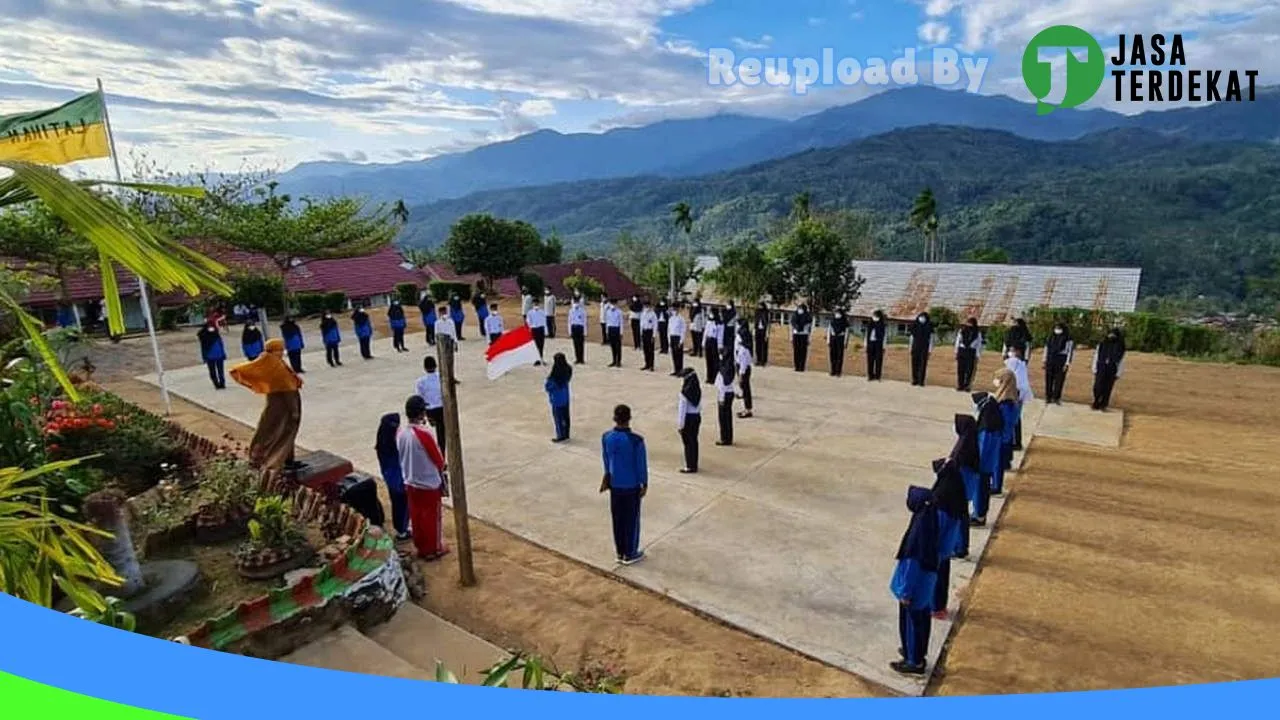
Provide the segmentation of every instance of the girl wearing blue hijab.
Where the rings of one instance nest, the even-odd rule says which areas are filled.
[[[392,519],[397,541],[403,542],[412,539],[409,529],[408,506],[400,460],[396,439],[400,424],[400,417],[398,413],[388,413],[383,416],[377,433],[375,448],[381,472],[392,507]]]
[[[938,518],[931,491],[923,487],[911,486],[907,493],[906,505],[912,516],[896,556],[898,562],[889,587],[899,602],[899,624],[902,659],[891,663],[890,667],[896,672],[911,675],[924,675],[931,627],[931,612],[933,608],[939,553],[939,533]]]

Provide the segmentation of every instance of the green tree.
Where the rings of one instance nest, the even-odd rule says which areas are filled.
[[[617,238],[609,256],[617,266],[630,278],[638,280],[653,263],[657,259],[658,253],[656,246],[652,241],[638,237],[627,232],[623,232]]]
[[[720,256],[720,266],[706,274],[706,280],[715,285],[719,296],[734,299],[748,305],[753,305],[771,292],[777,285],[779,272],[777,265],[758,243],[747,241],[742,241],[727,248]]]
[[[909,216],[909,222],[912,228],[921,233],[924,241],[924,262],[938,262],[940,258],[938,250],[938,242],[939,222],[937,214],[937,204],[935,196],[930,188],[925,188],[915,200]]]
[[[847,309],[859,296],[864,279],[858,275],[854,266],[855,253],[851,243],[819,220],[810,219],[798,222],[789,235],[771,245],[769,254],[778,270],[778,277],[775,301],[784,302],[804,298],[815,312]]]
[[[516,276],[525,266],[531,238],[536,241],[536,230],[524,223],[504,221],[487,214],[472,214],[462,218],[455,223],[443,248],[444,255],[458,273],[478,273],[486,280],[486,287],[494,287],[496,279]]]
[[[580,269],[575,269],[574,274],[564,280],[563,284],[570,292],[579,294],[585,298],[594,301],[599,299],[605,293],[605,288],[602,282],[591,276],[584,275]]]
[[[692,209],[689,203],[685,202],[679,202],[672,209],[673,223],[678,231],[683,231],[686,236],[691,235],[693,224]]]
[[[544,242],[536,229],[529,223],[522,221],[501,221],[510,224],[512,232],[516,234],[519,239],[524,267],[547,264],[556,264],[562,262],[563,246],[562,241],[554,232],[549,240]]]
[[[791,219],[798,221],[809,219],[811,215],[811,201],[812,199],[810,191],[805,191],[796,195],[793,199],[791,214]]]
[[[304,198],[295,203],[289,195],[276,193],[278,184],[274,181],[252,189],[250,199],[246,200],[236,194],[240,180],[223,181],[221,191],[207,194],[202,199],[180,204],[179,209],[185,229],[202,237],[217,239],[237,249],[262,255],[270,259],[283,283],[287,271],[316,260],[367,256],[389,245],[400,230],[391,211],[382,205],[370,213],[360,201],[349,198],[334,198],[319,200]]]
[[[694,277],[695,261],[690,255],[677,251],[669,251],[654,258],[641,272],[638,276],[632,276],[634,280],[643,287],[656,295],[664,295],[668,289],[673,276],[678,287],[682,287],[687,280]]]
[[[67,307],[73,303],[67,280],[71,272],[93,267],[99,258],[93,245],[71,230],[69,225],[42,203],[31,203],[0,214],[0,257],[21,259],[27,263],[25,271],[48,278],[56,284],[60,306]]]
[[[1008,264],[1011,260],[1008,252],[1002,248],[980,245],[967,251],[962,255],[962,259],[967,262],[986,264]]]
[[[402,227],[407,224],[410,218],[410,212],[403,199],[399,199],[393,204],[391,210],[391,214]]]
[[[406,262],[413,264],[416,269],[421,269],[438,261],[437,253],[426,248],[418,247],[411,247],[402,249],[401,253]]]

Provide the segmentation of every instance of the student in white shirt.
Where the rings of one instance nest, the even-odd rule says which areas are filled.
[[[834,377],[842,377],[846,349],[848,341],[849,321],[843,309],[837,309],[826,330],[829,361],[829,374]]]
[[[641,344],[644,361],[643,371],[654,371],[655,355],[655,336],[658,324],[658,318],[649,302],[643,303],[639,320],[640,324]]]
[[[504,332],[504,322],[498,310],[498,305],[495,303],[490,305],[489,312],[484,321],[484,332],[489,338],[489,345],[494,344]]]
[[[448,495],[445,473],[446,467],[443,454],[438,443],[422,426],[427,419],[427,410],[421,396],[414,395],[406,402],[405,411],[410,424],[400,428],[395,439],[408,502],[414,546],[418,556],[426,561],[438,560],[449,552],[444,540],[442,498]]]
[[[425,374],[418,379],[415,386],[415,395],[423,399],[425,417],[434,429],[441,448],[447,448],[447,443],[443,407],[443,396],[441,384],[441,377],[439,373],[436,358],[432,356],[426,356],[423,363]]]
[[[739,413],[738,417],[744,419],[753,417],[753,410],[752,391],[750,382],[753,363],[752,353],[748,343],[744,342],[738,342],[735,347],[734,356],[744,408],[743,412]]]
[[[793,367],[796,372],[804,372],[807,365],[807,358],[813,321],[813,317],[806,304],[801,304],[791,319],[791,332],[793,351]]]
[[[683,474],[694,474],[698,473],[699,449],[699,435],[702,417],[701,413],[702,391],[697,374],[691,367],[681,373],[683,380],[677,406],[677,429],[681,437],[684,449],[685,466],[679,471]]]
[[[611,350],[612,360],[608,367],[622,368],[622,338],[623,314],[620,308],[614,303],[610,302],[606,314],[607,338]]]
[[[632,296],[628,308],[628,316],[632,333],[634,350],[641,351],[640,322],[640,315],[643,308],[638,296]]]
[[[546,291],[543,303],[543,308],[546,320],[546,325],[547,337],[554,339],[556,336],[556,321],[557,299],[549,289]]]
[[[1008,351],[1008,355],[1004,366],[1014,373],[1017,383],[1020,408],[1025,408],[1026,404],[1035,398],[1029,379],[1027,363],[1022,357],[1022,349],[1017,346],[1011,346]],[[1022,424],[1020,419],[1014,428],[1014,441],[1013,450],[1018,451],[1023,449],[1022,436]]]
[[[525,288],[521,288],[522,297],[521,298],[521,316],[526,317],[534,304],[534,300],[530,291]]]
[[[909,347],[911,360],[912,386],[926,386],[929,357],[934,347],[935,328],[927,312],[921,312],[909,330]]]
[[[442,338],[447,338],[456,345],[457,339],[457,327],[450,315],[448,306],[439,306],[437,314],[437,318],[434,324],[435,336],[438,342]]]
[[[609,314],[609,310],[611,302],[608,298],[602,297],[599,310],[599,322],[601,333],[601,344],[606,346],[609,344],[607,328],[607,319]]]
[[[970,390],[977,369],[984,343],[984,336],[978,325],[977,317],[970,317],[964,325],[956,332],[955,346],[957,365],[957,390],[966,392]]]
[[[700,302],[695,301],[691,306],[690,313],[691,348],[690,355],[693,357],[700,357],[703,353],[705,329],[707,322],[707,314]]]
[[[526,323],[530,328],[540,359],[535,365],[539,366],[543,365],[542,357],[547,333],[547,318],[545,312],[541,307],[534,305],[529,311],[526,316]]]
[[[720,340],[722,333],[721,317],[718,309],[712,308],[709,313],[709,318],[704,329],[704,345],[703,350],[706,369],[706,383],[714,384],[719,373],[720,365]]]
[[[883,363],[887,330],[884,314],[881,310],[876,310],[873,314],[871,322],[866,326],[866,341],[867,375],[868,381],[878,381],[882,380]]]
[[[575,294],[568,316],[570,332],[573,345],[576,365],[584,364],[587,315],[581,296]]]
[[[671,313],[668,327],[669,343],[673,367],[672,376],[678,377],[683,375],[684,367],[683,361],[684,355],[684,337],[686,330],[686,321],[680,313],[681,307],[677,304]]]
[[[735,397],[733,384],[734,364],[730,362],[725,362],[714,377],[714,385],[717,393],[720,440],[715,444],[719,446],[731,446],[733,442],[733,406]]]

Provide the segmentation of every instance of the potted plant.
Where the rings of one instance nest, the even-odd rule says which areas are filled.
[[[253,580],[264,580],[274,578],[306,564],[313,555],[313,551],[292,515],[292,503],[279,496],[260,497],[256,502],[253,511],[253,518],[248,521],[250,539],[236,552],[236,568],[243,577]]]
[[[197,509],[194,520],[196,542],[206,545],[217,544],[242,535],[253,512],[253,504],[255,497],[255,474],[247,462],[233,456],[225,455],[214,458],[201,468],[196,496]]]

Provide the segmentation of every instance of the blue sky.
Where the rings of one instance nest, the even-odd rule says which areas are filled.
[[[789,118],[860,99],[875,89],[864,85],[816,90],[802,97],[783,87],[710,87],[706,59],[712,48],[729,48],[740,56],[819,56],[824,48],[860,60],[941,46],[992,59],[980,91],[1030,99],[1018,76],[1022,49],[1036,31],[1051,24],[1077,24],[1110,44],[1117,33],[1188,32],[1188,59],[1196,67],[1259,69],[1264,84],[1273,84],[1280,67],[1280,2],[1269,0],[482,0],[0,0],[0,114],[51,106],[92,88],[98,76],[106,85],[127,175],[140,152],[167,169],[283,169],[303,161],[398,162],[461,150],[540,129],[579,132],[727,111]],[[106,166],[88,162],[84,171],[99,174]]]

